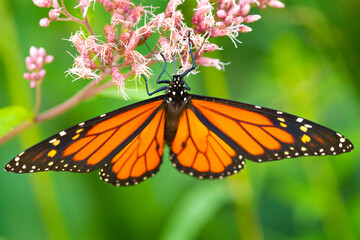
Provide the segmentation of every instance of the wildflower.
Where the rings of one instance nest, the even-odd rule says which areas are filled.
[[[51,7],[52,3],[52,0],[33,0],[33,2],[36,6],[44,8],[48,8]]]
[[[111,17],[111,24],[112,26],[116,26],[124,22],[124,18],[125,19],[123,15],[117,13],[113,13],[115,14]]]
[[[168,17],[172,17],[176,10],[178,6],[182,4],[185,1],[183,0],[170,0],[168,4],[167,5],[165,12],[165,16]]]
[[[167,61],[171,62],[173,57],[174,56],[178,55],[179,51],[179,48],[174,45],[170,45],[170,41],[165,37],[160,37],[159,41],[158,42],[160,46],[160,51],[164,56]]]
[[[197,60],[197,64],[202,66],[213,67],[214,67],[219,70],[224,70],[224,66],[228,64],[224,63],[223,63],[218,59],[214,59],[206,57],[201,57]]]
[[[125,100],[129,99],[125,92],[125,79],[123,75],[122,75],[117,67],[115,67],[111,69],[112,82],[114,86],[115,86],[119,89],[118,90],[124,98]]]
[[[135,78],[140,78],[141,75],[143,75],[148,79],[150,78],[152,74],[152,70],[147,66],[144,64],[136,63],[131,66],[131,71],[135,74]]]
[[[133,50],[139,45],[140,40],[140,36],[136,31],[131,37],[129,43],[128,41],[127,47],[128,49]]]
[[[39,25],[42,27],[48,27],[50,24],[50,19],[46,18],[42,18],[41,20],[40,18]]]
[[[250,4],[244,4],[243,6],[242,4],[240,11],[240,15],[244,17],[245,16],[249,13],[251,8]]]
[[[116,44],[116,36],[114,30],[110,25],[106,24],[104,28],[104,32],[107,44],[108,43]]]
[[[81,47],[81,51],[80,53],[82,54],[87,53],[88,55],[90,51],[96,55],[98,55],[101,50],[101,44],[97,43],[100,42],[95,36],[89,36],[83,41],[82,37],[81,39],[80,37],[78,45],[79,44],[80,46],[78,47]]]
[[[238,27],[238,31],[244,33],[253,31],[251,30],[253,29],[245,25],[241,25],[239,26]]]
[[[228,10],[232,5],[234,1],[235,0],[220,0],[220,2],[218,8],[221,9]]]
[[[44,64],[48,64],[52,62],[54,58],[52,55],[47,55],[45,49],[41,47],[41,48],[37,49],[37,48],[33,46],[31,47],[30,48],[29,55],[25,60],[26,66],[29,72],[24,73],[24,75],[23,75],[25,79],[30,81],[30,87],[33,88],[36,86],[37,82],[40,82],[44,77],[46,73],[46,72],[43,68]]]
[[[125,31],[124,33],[119,36],[119,49],[122,51],[124,51],[129,42],[132,35],[132,31]],[[133,50],[132,48],[131,50]]]
[[[105,65],[111,65],[113,61],[113,51],[115,50],[114,45],[107,43],[105,43],[100,46],[100,50],[96,56],[97,57],[98,57],[101,63]]]
[[[199,33],[207,32],[210,28],[214,26],[215,22],[214,16],[212,14],[213,7],[209,2],[208,0],[198,0],[198,4],[193,17],[192,20],[193,25],[197,25],[195,29],[196,32]]]
[[[212,59],[202,55],[222,49],[220,47],[209,42],[208,38],[228,36],[236,45],[238,34],[253,31],[247,24],[260,20],[260,15],[250,13],[251,7],[265,8],[266,6],[279,8],[285,6],[278,0],[197,0],[197,6],[191,19],[192,27],[186,25],[183,14],[178,8],[185,0],[169,0],[165,11],[155,15],[151,6],[149,11],[146,6],[134,4],[131,0],[78,0],[78,7],[85,18],[89,7],[95,1],[102,5],[111,15],[110,20],[103,28],[105,42],[99,40],[88,22],[77,19],[77,22],[81,21],[90,33],[90,36],[85,35],[82,31],[78,31],[69,39],[78,51],[78,55],[74,57],[74,63],[67,73],[77,79],[81,78],[88,79],[98,79],[97,70],[111,68],[112,84],[116,86],[125,98],[125,78],[120,72],[120,67],[130,67],[136,79],[143,75],[148,78],[153,74],[148,65],[152,62],[137,51],[137,47],[141,45],[155,33],[160,33],[160,37],[155,45],[159,50],[154,50],[154,54],[162,54],[167,61],[171,62],[175,59],[180,61],[181,66],[180,71],[184,71],[193,65],[189,50],[193,51],[196,63],[203,66],[210,66],[219,69],[223,69],[225,64],[218,59]],[[64,20],[58,18],[62,12],[68,20],[74,20],[66,10],[64,1],[52,0],[33,0],[34,4],[40,7],[52,7],[47,17],[40,20],[40,26],[47,27],[53,21]],[[27,59],[27,67],[36,71],[24,74],[25,77],[34,83],[45,75],[45,70],[39,68],[45,63],[40,60],[35,62],[31,59]],[[191,44],[189,47],[189,33],[191,37]],[[108,71],[100,72],[106,75]],[[143,20],[143,25],[139,23]]]
[[[131,10],[131,6],[135,6],[134,5],[130,0],[114,0],[112,4],[112,9],[117,13],[123,15],[127,13]]]
[[[81,1],[77,1],[80,3],[76,6],[75,7],[75,8],[80,7],[82,12],[83,12],[83,17],[85,17],[87,13],[87,11],[90,6],[91,2],[95,1],[94,2],[96,1],[94,0],[79,0]]]
[[[282,2],[275,0],[273,0],[269,2],[268,5],[272,7],[279,8],[284,8],[285,6]]]
[[[52,21],[56,21],[60,15],[60,8],[56,8],[58,9],[51,9],[49,12],[49,19]]]
[[[77,80],[81,78],[86,79],[94,79],[98,80],[100,78],[96,73],[96,69],[94,72],[92,69],[93,64],[89,58],[86,58],[82,56],[79,56],[74,59],[74,63],[71,69],[67,70],[66,73],[74,78],[73,82],[74,81]]]
[[[205,52],[214,52],[216,50],[222,50],[220,47],[215,44],[211,43],[204,44],[204,48],[203,46]]]
[[[81,54],[84,52],[83,45],[84,47],[84,33],[81,31],[77,31],[76,33],[69,38],[69,41],[76,47],[77,51]]]
[[[150,26],[145,25],[145,26],[140,28],[139,31],[139,36],[140,34],[145,41],[150,38],[151,34],[152,36],[153,29],[154,27],[150,25]]]

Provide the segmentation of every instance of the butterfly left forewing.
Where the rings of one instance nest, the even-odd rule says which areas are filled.
[[[4,167],[6,171],[18,173],[28,173],[51,170],[56,171],[83,172],[89,172],[104,166],[115,156],[145,128],[162,108],[162,96],[128,106],[100,116],[74,126],[59,133],[39,143],[19,154]]]

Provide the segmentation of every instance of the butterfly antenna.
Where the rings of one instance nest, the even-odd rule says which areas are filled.
[[[145,40],[141,35],[140,37],[146,46],[157,62],[161,67],[163,70],[163,71],[160,75],[165,72],[170,78],[171,79],[173,78],[170,75],[163,66],[157,58],[155,54],[152,51],[148,45]],[[165,56],[164,58],[163,54],[160,54],[162,57],[164,61],[166,61]]]
[[[177,72],[175,59],[175,56],[173,56],[173,61],[174,69],[174,73],[176,76]]]
[[[204,36],[204,39],[200,47],[197,51],[194,57],[195,60],[196,58],[204,45],[209,36],[209,35],[208,31]],[[189,42],[190,40],[190,35],[189,37]]]

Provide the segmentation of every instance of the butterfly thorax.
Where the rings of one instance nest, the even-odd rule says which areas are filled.
[[[182,113],[190,98],[190,94],[186,91],[184,80],[178,75],[174,75],[173,78],[165,92],[165,113],[166,117],[165,132],[165,140],[168,145],[172,145],[171,144],[175,136],[179,121]]]

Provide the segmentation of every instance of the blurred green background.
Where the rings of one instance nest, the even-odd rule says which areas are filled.
[[[229,38],[218,39],[217,43],[225,48],[212,56],[231,63],[224,72],[201,66],[200,73],[188,79],[193,93],[226,98],[281,110],[307,118],[340,132],[349,138],[355,146],[355,151],[340,156],[306,157],[264,164],[248,163],[244,171],[225,180],[201,181],[182,174],[172,167],[165,153],[163,167],[155,177],[134,187],[114,187],[99,180],[98,174],[46,173],[19,175],[0,171],[0,239],[221,239],[360,239],[360,158],[358,148],[360,144],[360,84],[358,80],[360,73],[360,29],[357,24],[360,20],[360,1],[310,0],[295,1],[287,0],[285,9],[251,10],[262,15],[262,20],[249,25],[254,32],[239,35],[238,39],[243,42],[236,50]],[[0,108],[12,105],[21,105],[32,111],[34,102],[34,91],[22,77],[25,68],[24,59],[31,45],[44,48],[56,58],[51,65],[46,66],[47,74],[42,86],[43,92],[42,110],[48,109],[66,100],[87,84],[87,80],[72,81],[70,77],[65,78],[64,72],[72,65],[72,58],[66,51],[76,54],[69,42],[62,40],[80,28],[76,24],[54,22],[48,29],[37,26],[39,19],[47,16],[47,9],[41,9],[33,5],[31,1],[18,1],[0,0]],[[28,130],[0,146],[0,165],[4,166],[18,153],[45,138],[79,122],[129,104],[114,93],[114,89],[104,94],[91,98],[62,115]],[[108,18],[98,3],[93,20],[98,34],[102,34],[100,27]],[[196,5],[195,1],[187,1],[182,7],[188,22]],[[137,101],[146,93],[141,86],[131,102]],[[162,10],[168,1],[159,1]]]

